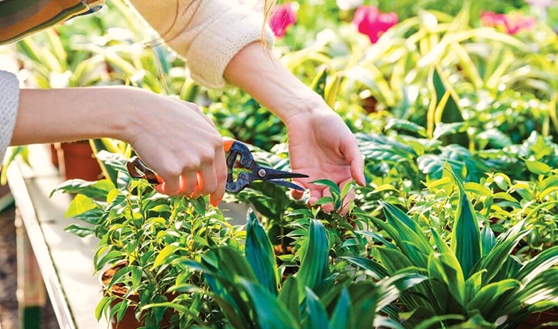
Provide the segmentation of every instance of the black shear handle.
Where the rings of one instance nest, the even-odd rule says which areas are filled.
[[[148,167],[136,156],[127,161],[127,169],[132,177],[137,178],[146,179],[150,184],[159,185],[163,183],[163,179],[158,175],[154,171]]]

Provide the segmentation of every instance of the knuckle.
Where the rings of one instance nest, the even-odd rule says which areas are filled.
[[[216,191],[218,187],[218,184],[216,183],[210,183],[212,184],[208,184],[205,188],[205,192],[208,194],[210,194]]]
[[[223,148],[223,140],[222,136],[218,133],[216,132],[212,137],[210,140],[210,144],[211,144],[214,151],[218,151]]]
[[[194,103],[188,102],[186,102],[186,105],[191,109],[199,113],[203,113],[202,112],[198,105]]]
[[[200,166],[200,161],[197,161],[193,159],[191,159],[185,164],[183,169],[186,171],[198,171],[198,170]]]
[[[213,163],[215,156],[215,151],[212,149],[205,149],[201,152],[200,153],[200,162],[204,164],[209,164]]]
[[[227,170],[218,170],[217,173],[217,181],[220,182],[225,182],[227,179],[228,174]]]
[[[181,166],[168,164],[160,171],[160,175],[164,177],[172,178],[176,177],[180,175],[182,171],[180,167]]]

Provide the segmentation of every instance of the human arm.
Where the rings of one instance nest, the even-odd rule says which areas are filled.
[[[242,88],[282,119],[288,128],[290,153],[293,170],[310,175],[309,179],[298,181],[310,189],[310,204],[330,192],[320,186],[308,182],[323,178],[330,179],[341,185],[354,178],[359,184],[364,185],[363,161],[355,138],[338,115],[329,108],[326,103],[280,64],[260,42],[263,18],[253,12],[243,12],[232,5],[229,0],[164,0],[155,2],[147,0],[130,0],[144,18],[177,53],[186,58],[192,77],[197,81],[209,87],[223,87],[225,80]],[[331,210],[331,205],[326,205],[324,210]],[[295,193],[294,197],[302,197]]]
[[[18,80],[14,74],[0,70],[0,161],[4,158],[6,149],[9,145],[14,127],[16,118],[17,110],[19,102],[19,84]]]
[[[143,90],[124,87],[54,89],[50,90],[21,89],[18,113],[10,145],[19,145],[79,140],[104,137],[114,138],[130,143],[141,158],[162,177],[165,183],[157,189],[162,192],[170,195],[209,194],[212,205],[218,204],[224,195],[227,171],[222,139],[211,122],[195,105],[164,96],[160,96]],[[197,188],[198,174],[202,183]]]
[[[342,186],[353,179],[360,185],[365,185],[364,164],[356,139],[339,116],[327,106],[323,99],[300,81],[290,72],[265,48],[258,42],[249,45],[240,51],[229,64],[225,72],[225,78],[230,82],[244,89],[281,119],[287,127],[289,138],[289,150],[293,171],[304,173],[311,177],[304,179],[297,181],[310,189],[310,203],[315,203],[320,197],[331,195],[325,187],[309,183],[318,179],[329,179]],[[332,204],[324,206],[324,210],[332,211]],[[301,197],[296,193],[292,194],[296,197]]]

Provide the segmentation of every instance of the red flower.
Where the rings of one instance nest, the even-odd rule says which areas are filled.
[[[269,23],[272,30],[276,37],[281,38],[285,35],[285,33],[289,26],[294,25],[297,19],[292,3],[288,2],[275,8],[273,13],[270,18]]]
[[[533,28],[536,24],[535,18],[531,17],[526,17],[519,14],[511,14],[507,15],[503,14],[496,14],[493,12],[483,12],[481,15],[481,20],[484,26],[493,27],[500,29],[507,33],[507,34],[514,35],[523,30],[529,30]]]
[[[352,22],[357,28],[360,33],[367,35],[372,43],[377,42],[380,36],[390,28],[398,23],[398,16],[395,12],[387,13],[381,13],[376,7],[370,6],[360,6],[356,11]]]

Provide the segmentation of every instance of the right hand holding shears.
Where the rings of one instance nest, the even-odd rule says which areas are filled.
[[[130,119],[133,123],[127,126],[126,140],[142,158],[162,179],[162,184],[157,185],[156,189],[160,192],[171,196],[184,195],[195,197],[202,195],[210,195],[210,203],[216,207],[224,196],[227,177],[227,168],[222,136],[218,133],[210,119],[194,104],[169,97],[162,97],[145,91],[129,101],[137,108],[137,115]]]

